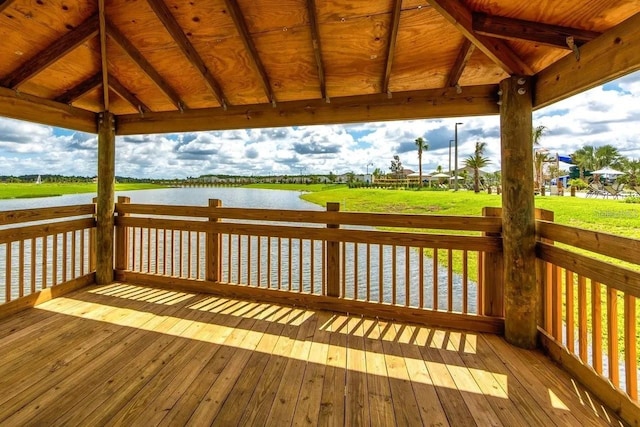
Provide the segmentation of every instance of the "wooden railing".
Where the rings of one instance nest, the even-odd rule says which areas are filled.
[[[218,200],[212,200],[209,207],[144,205],[130,204],[128,198],[119,198],[116,208],[116,279],[216,292],[367,314],[381,315],[473,330],[500,332],[503,326],[501,306],[496,289],[502,287],[494,278],[501,275],[483,268],[485,258],[494,261],[501,256],[500,218],[421,215],[399,215],[339,212],[339,204],[329,204],[327,212],[224,208]],[[476,235],[433,234],[433,230],[472,231]]]
[[[90,283],[94,282],[95,259],[93,255],[95,220],[95,208],[93,204],[0,212],[0,258],[3,263],[0,269],[0,282],[3,286],[0,292],[0,318],[60,294]]]
[[[543,212],[536,224],[539,240],[536,248],[539,265],[537,274],[542,290],[543,311],[540,324],[542,344],[554,358],[572,371],[606,403],[621,413],[634,414],[630,419],[638,418],[638,329],[640,322],[637,316],[638,299],[640,295],[640,241],[604,233],[590,231],[553,223],[553,213]]]

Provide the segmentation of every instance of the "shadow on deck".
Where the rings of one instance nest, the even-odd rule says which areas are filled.
[[[590,425],[621,425],[618,419],[564,371],[538,351],[527,351],[510,346],[499,336],[459,332],[320,311],[117,283],[103,287],[88,287],[0,321],[0,423],[7,425],[293,425]]]

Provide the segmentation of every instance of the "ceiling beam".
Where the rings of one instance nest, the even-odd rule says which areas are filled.
[[[8,88],[15,89],[23,83],[36,75],[77,47],[86,41],[97,35],[99,28],[97,16],[93,15],[77,27],[66,34],[45,49],[34,56],[17,69],[0,81],[0,85]]]
[[[103,111],[109,111],[109,82],[108,63],[106,41],[106,27],[105,4],[105,0],[98,0],[99,16],[99,26],[100,48],[102,80],[103,94]]]
[[[532,75],[533,71],[530,66],[520,59],[514,51],[503,41],[499,39],[487,37],[474,32],[472,26],[472,14],[460,0],[427,0],[430,5],[457,28],[460,32],[495,63],[501,67],[505,72],[511,75]]]
[[[136,95],[129,90],[116,78],[112,75],[109,75],[108,79],[109,81],[109,88],[125,100],[132,106],[141,113],[147,113],[151,111],[148,106],[143,103]]]
[[[392,98],[380,93],[369,95],[333,98],[330,104],[320,99],[305,101],[295,101],[279,102],[275,109],[268,103],[246,106],[234,106],[225,111],[221,108],[194,109],[183,112],[158,112],[145,114],[142,118],[139,114],[122,115],[118,117],[118,135],[203,131],[308,125],[357,123],[377,121],[438,118],[498,114],[498,85],[466,86],[463,94],[458,94],[456,90],[451,88],[406,92],[396,92]]]
[[[315,0],[307,0],[307,10],[309,17],[309,21],[313,48],[320,87],[321,96],[326,102],[330,101],[326,88],[326,83],[320,38],[316,10]]]
[[[449,87],[454,87],[458,85],[461,76],[465,68],[475,49],[475,45],[471,43],[471,40],[465,38],[459,52],[455,62],[449,74],[446,86]]]
[[[1,13],[9,7],[14,1],[15,0],[0,0],[0,13]]]
[[[68,90],[62,94],[55,98],[55,101],[65,104],[69,104],[81,97],[90,91],[100,86],[103,82],[102,75],[101,71],[88,78],[77,85]]]
[[[534,96],[534,108],[540,108],[602,84],[640,69],[640,13],[638,13],[604,33],[599,37],[583,45],[580,49],[580,59],[576,60],[574,55],[569,54],[537,74]]]
[[[392,12],[390,33],[388,38],[387,53],[385,72],[383,79],[382,90],[383,93],[391,94],[389,87],[389,85],[394,57],[401,12],[402,0],[394,0],[393,12]]]
[[[473,19],[472,28],[478,34],[493,37],[512,40],[527,40],[546,45],[568,49],[572,49],[567,42],[567,37],[572,37],[575,44],[580,46],[598,37],[601,33],[597,32],[566,27],[497,16],[488,15],[483,13],[473,13]]]
[[[268,76],[263,64],[257,51],[241,10],[236,0],[225,0],[226,6],[233,20],[237,30],[253,65],[260,78],[260,82],[267,97],[274,107],[276,106],[276,98]]]
[[[171,101],[179,110],[183,110],[188,107],[179,95],[144,57],[126,37],[122,32],[118,29],[107,19],[106,22],[107,36],[117,44],[128,56],[154,83]]]
[[[164,26],[188,60],[196,69],[200,74],[209,88],[213,93],[220,105],[225,109],[230,105],[219,84],[210,72],[202,59],[187,37],[163,0],[146,0]]]
[[[4,88],[0,88],[0,116],[74,130],[91,133],[97,133],[97,116],[95,113],[57,102],[17,92],[13,90]]]

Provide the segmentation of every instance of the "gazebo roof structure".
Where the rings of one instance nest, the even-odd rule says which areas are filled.
[[[640,68],[640,0],[492,0],[384,0],[356,1],[310,0],[222,0],[181,2],[173,0],[100,0],[92,3],[61,0],[0,0],[0,115],[89,132],[97,132],[97,113],[108,110],[116,116],[116,134],[133,134],[476,115],[498,114],[498,83],[510,75],[535,76],[533,104],[535,109]]]

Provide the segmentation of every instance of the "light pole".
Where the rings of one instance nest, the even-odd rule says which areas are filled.
[[[449,143],[449,165],[448,169],[449,181],[448,186],[450,190],[451,188],[451,180],[452,162],[451,164],[452,159],[451,154],[452,144],[454,141],[455,140],[450,140]]]
[[[455,191],[458,191],[458,125],[462,125],[463,123],[459,122],[455,123],[455,166],[454,164],[455,169],[454,173],[455,181]]]
[[[368,176],[368,168],[369,166],[373,166],[373,164],[374,163],[371,162],[367,163],[366,168],[366,173]]]

